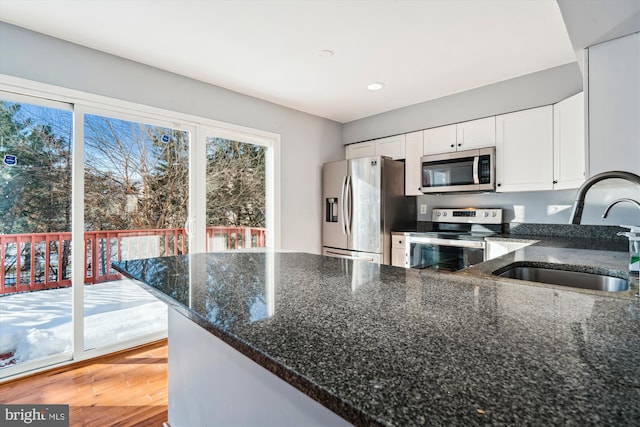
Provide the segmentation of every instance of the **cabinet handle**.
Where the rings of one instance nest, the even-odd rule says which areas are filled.
[[[558,184],[558,182],[559,181],[555,180],[554,179],[553,184]]]
[[[501,185],[501,183],[498,183],[497,186],[500,187]]]
[[[454,148],[456,146],[453,144],[451,144],[451,148]]]
[[[458,143],[458,147],[461,147],[463,145],[460,143]]]

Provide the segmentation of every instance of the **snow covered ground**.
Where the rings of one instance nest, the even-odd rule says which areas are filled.
[[[72,327],[71,323],[72,289],[67,288],[13,294],[0,297],[0,355],[12,355],[8,358],[0,356],[0,367],[16,364],[42,357],[72,350]],[[167,306],[129,280],[114,281],[85,287],[84,317],[84,330],[85,349],[100,347],[167,329]]]

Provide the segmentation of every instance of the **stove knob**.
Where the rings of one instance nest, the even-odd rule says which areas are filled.
[[[484,211],[483,214],[484,217],[488,217],[489,215],[490,214],[486,211]]]
[[[441,214],[438,210],[436,213],[436,216],[440,216]]]
[[[496,212],[492,212],[492,217],[496,217],[497,213],[496,215]]]
[[[445,218],[447,216],[447,212],[443,212],[442,214]]]

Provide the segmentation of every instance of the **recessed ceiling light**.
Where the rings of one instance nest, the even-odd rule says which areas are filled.
[[[320,50],[319,52],[319,56],[323,58],[328,58],[334,56],[334,52],[330,50]]]
[[[368,90],[375,91],[377,91],[382,89],[385,87],[384,83],[379,82],[376,82],[372,83],[367,86]]]

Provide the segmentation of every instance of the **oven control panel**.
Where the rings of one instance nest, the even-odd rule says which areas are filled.
[[[450,209],[434,208],[432,214],[432,222],[457,223],[484,224],[502,224],[502,209],[478,209],[474,208]]]

